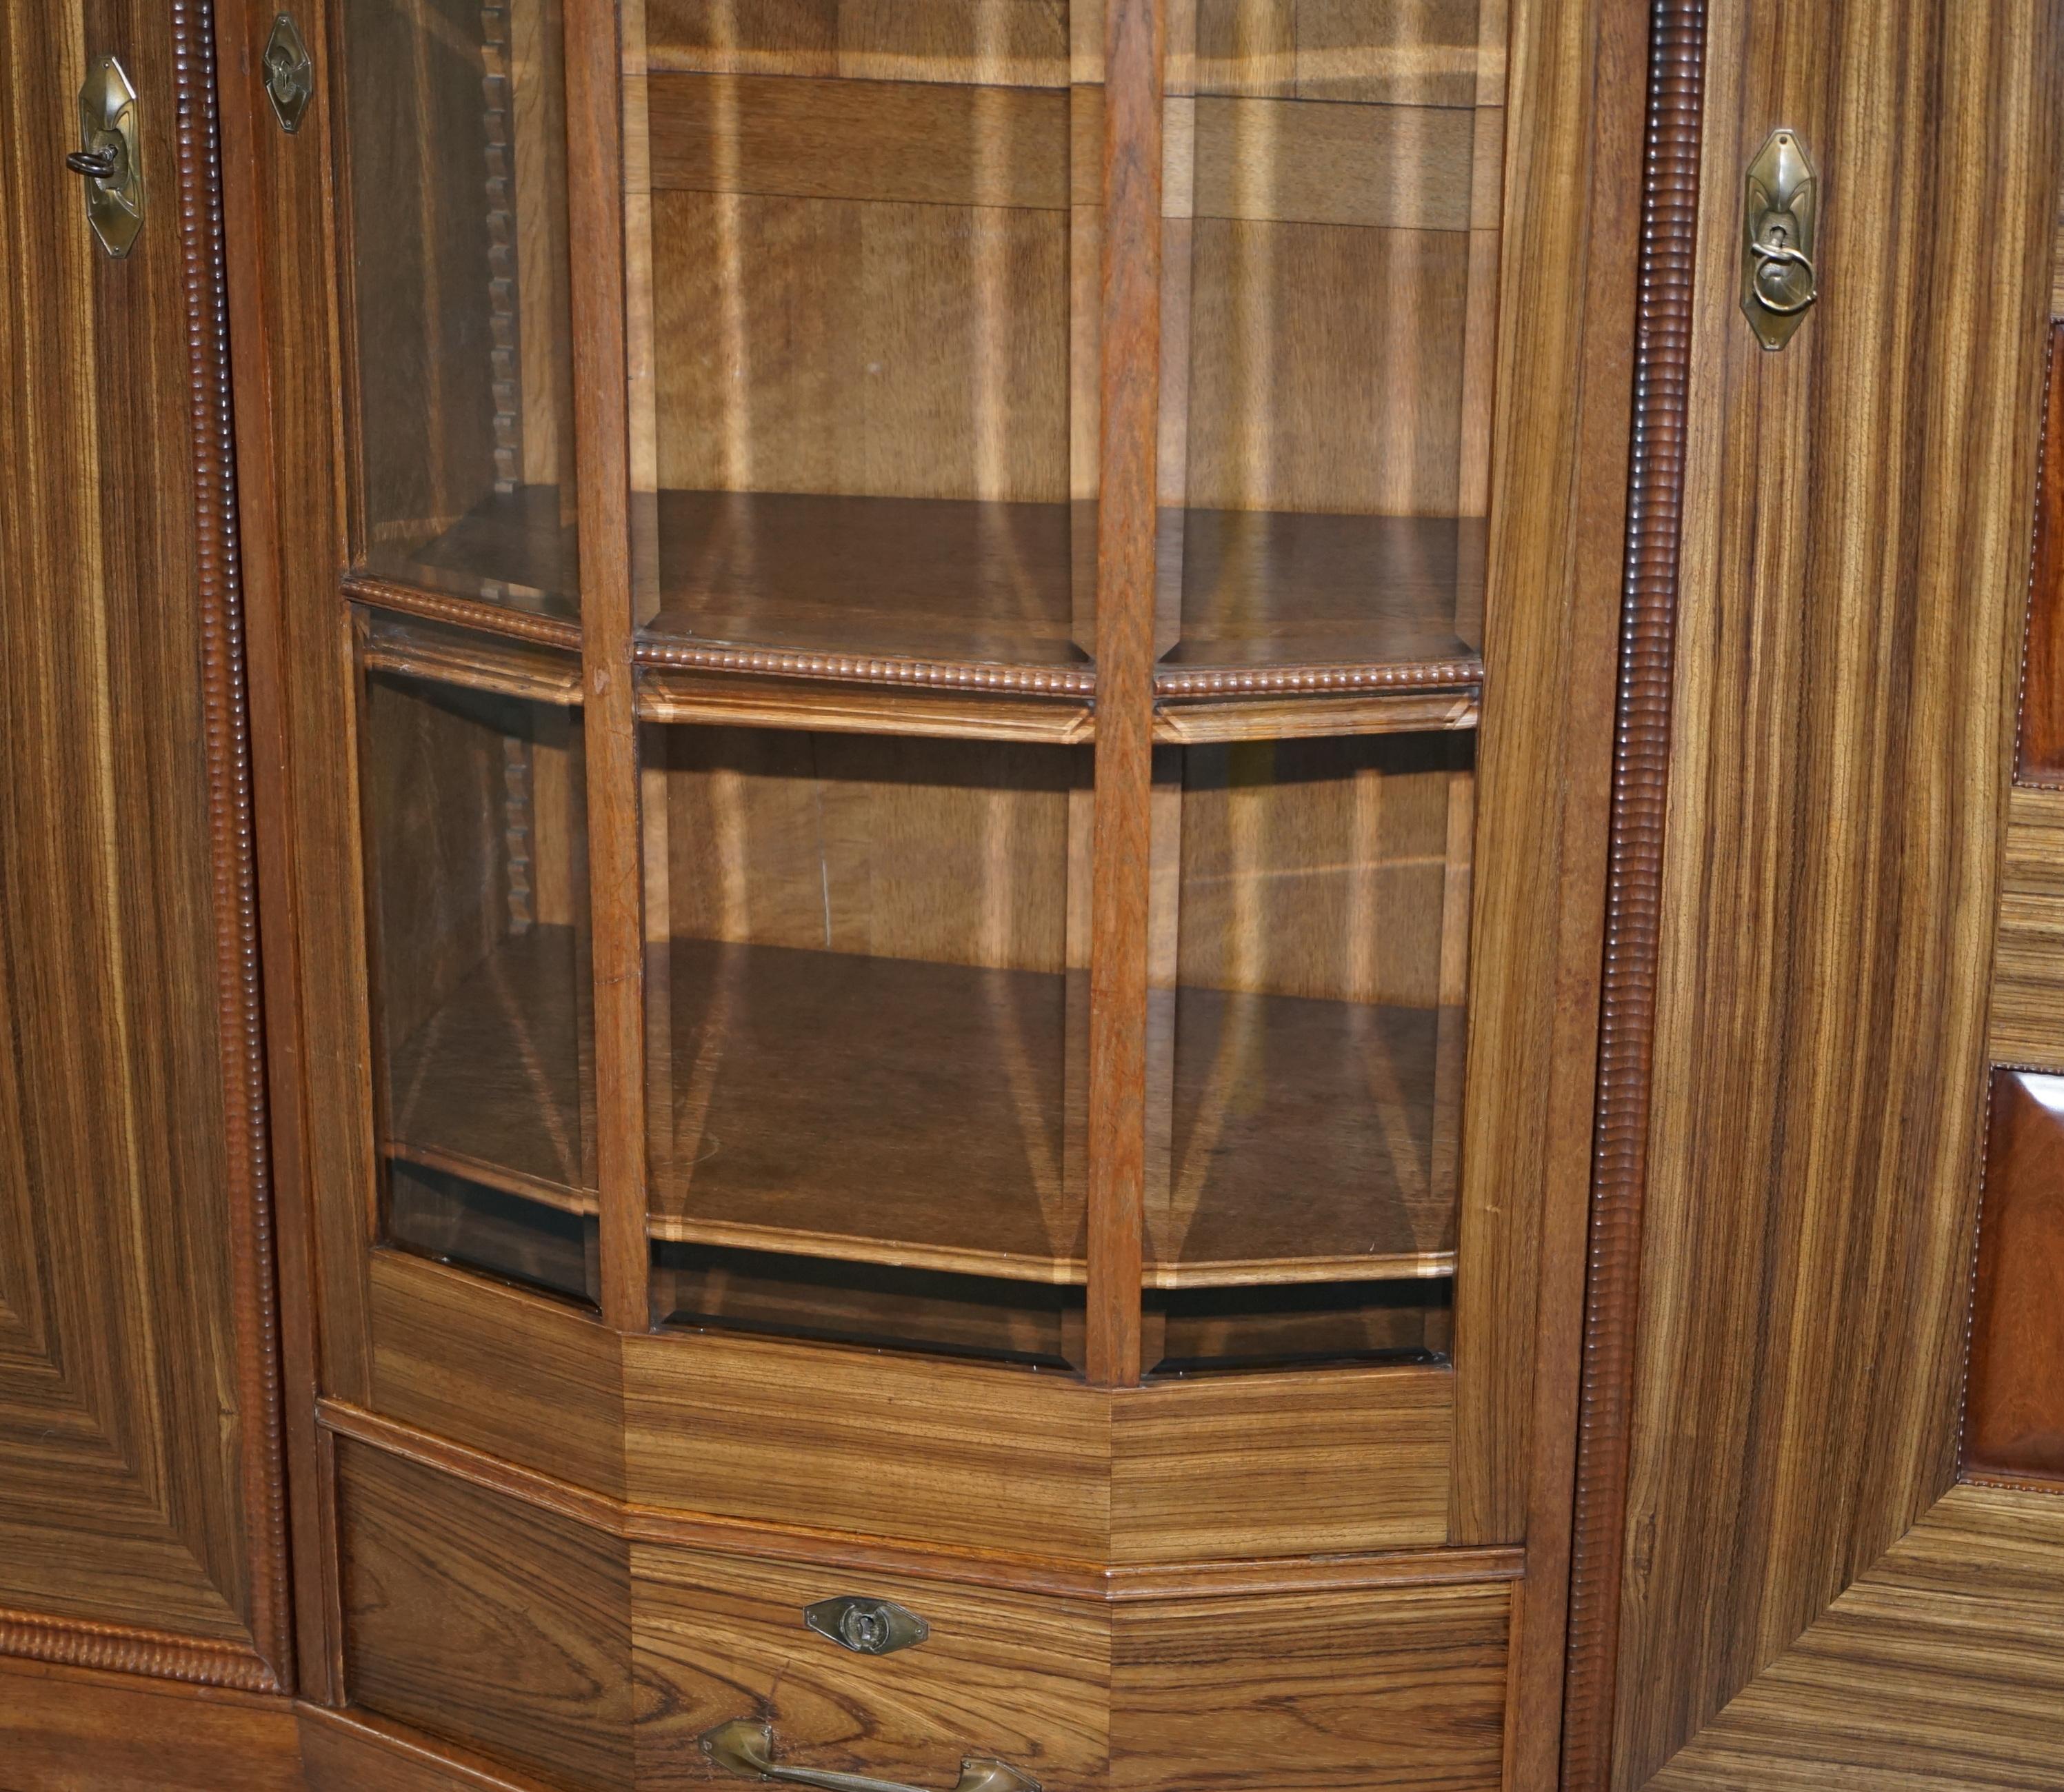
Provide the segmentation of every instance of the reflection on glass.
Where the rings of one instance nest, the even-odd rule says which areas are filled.
[[[1143,1360],[1148,1375],[1162,1377],[1252,1369],[1312,1367],[1349,1363],[1440,1363],[1447,1360],[1451,1334],[1452,1278],[1425,1279],[1188,1288],[1148,1293],[1146,1303]]]
[[[350,311],[356,340],[361,559],[365,570],[402,582],[570,618],[577,613],[562,0],[354,0],[342,10],[351,260]]]
[[[970,1358],[1051,1369],[1081,1367],[1085,1299],[1082,1286],[957,1275],[885,1264],[661,1243],[655,1247],[655,1319],[671,1327],[740,1331]]]
[[[1360,1281],[1445,1275],[1453,1269],[1473,736],[1433,734],[1238,743],[1164,754],[1157,787],[1155,964],[1151,1008],[1147,1283],[1164,1288]]]
[[[381,1147],[389,1170],[387,1236],[392,1242],[512,1278],[595,1298],[590,1239],[595,1213],[591,950],[580,714],[578,711],[378,672],[365,679],[362,747],[373,928]]]
[[[1059,665],[1082,662],[1092,648],[1099,96],[1096,62],[1070,36],[1101,29],[1059,0],[925,0],[925,4],[819,6],[683,0],[627,21],[627,56],[647,74],[627,167],[639,619],[653,634],[842,651]]]
[[[1079,912],[1090,830],[1086,754],[1072,748],[677,725],[645,733],[650,1201],[655,1238],[707,1247],[1051,1286],[1082,1281],[1082,1061],[1086,1045],[1086,916]],[[995,1290],[951,1296],[999,1350],[1015,1351],[1018,1303]],[[756,1275],[792,1292],[800,1270]],[[761,1300],[761,1324],[791,1295]]]
[[[599,1224],[594,1214],[570,1211],[475,1183],[395,1156],[388,1161],[387,1241],[401,1249],[595,1306],[599,1301]]]
[[[1171,12],[1167,72],[1159,642],[1171,666],[1367,663],[1457,658],[1479,644],[1498,266],[1506,22],[1504,0],[1422,0],[1410,6],[1325,0],[1199,0]]]

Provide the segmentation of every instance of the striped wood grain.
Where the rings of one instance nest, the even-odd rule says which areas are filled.
[[[2046,1792],[2064,1786],[2064,1500],[2046,1494],[1964,1485],[1954,1489],[1832,1605],[1649,1784],[1655,1792]]]
[[[2046,84],[2059,55],[2054,10],[2030,0],[1999,0],[1976,31],[1944,0],[1720,0],[1712,6],[1686,490],[1703,494],[1686,521],[1650,1170],[1631,1420],[1613,1785],[1643,1786],[1924,1512],[1949,1484],[1985,1052],[1984,1003],[2042,371],[2057,139]],[[1798,131],[1826,183],[1823,297],[1787,352],[1759,350],[1738,313],[1740,173],[1776,119]],[[1981,212],[1998,223],[1975,255],[1925,220]]]

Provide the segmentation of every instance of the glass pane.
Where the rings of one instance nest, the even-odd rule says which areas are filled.
[[[1157,761],[1155,964],[1151,1006],[1147,1282],[1151,1287],[1259,1287],[1446,1275],[1453,1271],[1474,736],[1445,733],[1235,743],[1164,751]]]
[[[1055,1369],[1080,1368],[1085,1299],[1082,1286],[972,1276],[880,1264],[662,1243],[655,1247],[657,1318],[674,1327],[748,1331],[881,1348],[908,1349]]]
[[[1452,1280],[1431,1279],[1187,1288],[1150,1292],[1146,1302],[1143,1361],[1148,1375],[1162,1376],[1357,1362],[1440,1363],[1447,1361],[1451,1334]]]
[[[349,316],[356,341],[360,562],[366,571],[401,582],[570,618],[578,613],[561,0],[354,0],[342,10],[351,267]]]
[[[365,679],[361,749],[373,913],[381,1151],[389,1167],[387,1237],[393,1244],[593,1299],[596,1214],[591,959],[581,716],[574,709],[374,670]]]
[[[1049,1286],[1083,1281],[1082,1073],[1086,1047],[1088,754],[1081,748],[683,725],[647,729],[644,739],[651,1209],[655,1238],[664,1242]],[[962,1291],[958,1331],[930,1335],[965,1348],[970,1325],[998,1351],[1022,1353],[1018,1291]],[[793,1265],[755,1275],[782,1287],[755,1309],[764,1316],[799,1297]],[[822,1302],[851,1318],[849,1281]],[[711,1313],[707,1295],[685,1304]]]
[[[627,159],[638,615],[652,634],[847,653],[1054,666],[1083,663],[1091,650],[1096,439],[1095,308],[1101,116],[1097,10],[1050,0],[924,0],[924,4],[806,5],[784,0],[679,0],[626,18],[627,54],[644,77]]]
[[[1159,645],[1175,668],[1454,659],[1480,644],[1498,266],[1506,25],[1504,0],[1201,0],[1171,11],[1167,85]]]

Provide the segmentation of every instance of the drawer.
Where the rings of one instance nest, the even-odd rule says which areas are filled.
[[[770,1722],[780,1764],[864,1774],[931,1789],[953,1786],[963,1757],[996,1757],[1030,1773],[1050,1792],[1101,1785],[1107,1753],[1112,1635],[1105,1602],[823,1566],[777,1563],[639,1544],[632,1553],[637,1619],[637,1705],[641,1784],[659,1789],[710,1786],[712,1777],[697,1739],[724,1721],[748,1716]],[[897,1603],[921,1617],[929,1633],[921,1643],[882,1655],[860,1654],[808,1629],[804,1609],[845,1594]]]
[[[1500,1782],[1510,1583],[1269,1592],[1104,1601],[1003,1591],[935,1581],[635,1548],[639,1785],[671,1789],[712,1784],[696,1739],[726,1719],[751,1718],[770,1727],[780,1765],[862,1774],[940,1792],[955,1785],[964,1757],[1000,1758],[1054,1792],[1124,1787],[1142,1792],[1311,1792],[1409,1786],[1417,1792],[1491,1792]],[[926,1639],[889,1655],[859,1654],[807,1629],[804,1608],[841,1594],[896,1602],[925,1619]]]
[[[1438,1555],[1157,1570],[1107,1577],[969,1556],[881,1570],[881,1555],[813,1561],[796,1550],[767,1554],[675,1541],[666,1521],[599,1500],[582,1516],[346,1439],[338,1440],[338,1505],[346,1686],[355,1705],[570,1788],[668,1792],[737,1783],[703,1750],[707,1734],[735,1720],[766,1727],[776,1763],[949,1792],[967,1757],[1001,1759],[1049,1792],[1488,1792],[1499,1784],[1512,1581],[1394,1584],[1444,1566]],[[811,1625],[806,1611],[841,1597],[916,1615],[919,1641],[871,1653]]]

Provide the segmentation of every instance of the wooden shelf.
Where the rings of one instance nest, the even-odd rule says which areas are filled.
[[[659,1239],[1022,1280],[1077,1284],[1085,1279],[1079,1165],[1085,979],[1062,975],[679,939],[647,948],[649,1053],[660,1081],[651,1103],[651,1231]],[[1453,1273],[1453,1154],[1437,1146],[1437,1090],[1458,1087],[1461,1032],[1457,1013],[1187,989],[1155,997],[1155,1029],[1179,1028],[1169,1200],[1149,1214],[1147,1286],[1174,1288],[1433,1277]],[[566,1043],[584,1033],[570,929],[540,926],[506,940],[395,1056],[388,1154],[573,1213],[594,1213],[596,1195],[580,1166],[592,1108]]]
[[[902,666],[931,667],[906,682],[980,683],[984,670],[1009,666],[1020,674],[1007,687],[1087,691],[1094,623],[1086,606],[1094,582],[1094,517],[1091,506],[933,499],[666,491],[654,500],[660,606],[641,636],[638,657],[655,663],[710,664],[703,650],[712,646],[783,650],[826,662],[819,675],[862,676],[865,661],[891,661],[874,676],[893,679]]]
[[[1159,1041],[1173,1042],[1175,1069],[1167,1200],[1149,1199],[1146,1282],[1161,1288],[1432,1277],[1453,1273],[1456,1255],[1452,1101],[1461,1088],[1461,1011],[1383,1006],[1187,986],[1154,994],[1151,1025]]]
[[[1067,1098],[1068,1021],[1086,1037],[1086,980],[1063,975],[678,939],[648,948],[651,1232],[665,1239],[1056,1283],[1083,1280],[1083,1206],[1066,1135],[1080,1134],[1078,1088],[1071,1117]]]
[[[457,988],[451,998],[392,1053],[385,1147],[387,1155],[571,1212],[594,1213],[598,1205],[587,1146],[594,1129],[589,993],[581,986],[573,929],[539,924],[505,939]]]
[[[1163,512],[1159,523],[1162,614],[1181,617],[1179,638],[1162,654],[1155,687],[1163,698],[1215,695],[1229,691],[1322,691],[1457,685],[1480,678],[1485,524],[1465,519],[1194,509]]]
[[[539,485],[490,493],[453,526],[420,542],[397,541],[373,544],[357,572],[369,579],[506,611],[513,616],[577,625],[579,613],[577,531],[563,514],[559,486]]]
[[[667,1029],[671,1113],[655,1094],[651,1224],[657,1238],[1031,1281],[1083,1280],[1079,1158],[1081,1049],[1068,1075],[1070,1014],[1080,1029],[1086,984],[1064,976],[677,940],[647,956],[652,1010]],[[1432,1164],[1440,1017],[1426,1012],[1185,989],[1175,1150],[1178,1191],[1195,1183],[1179,1241],[1171,1208],[1158,1217],[1149,1286],[1183,1287],[1438,1276],[1453,1270],[1453,1206]],[[1219,1080],[1229,1065],[1244,1079],[1239,1101],[1228,1101]]]
[[[1084,699],[1092,693],[1094,507],[928,499],[670,491],[640,500],[639,534],[656,548],[659,606],[636,643],[636,658],[654,668],[816,683],[858,683],[997,698]],[[1481,678],[1483,524],[1469,520],[1172,509],[1161,514],[1162,608],[1175,639],[1156,670],[1156,696],[1172,710],[1253,697],[1371,703],[1471,688]],[[448,535],[419,550],[413,569],[464,563],[518,585],[548,584],[570,574],[574,533],[546,526],[559,512],[553,488],[493,496]],[[378,580],[354,574],[347,588],[360,600],[502,632],[541,636],[536,619],[478,598],[412,594],[392,568]],[[1469,727],[1475,710],[1419,705],[1397,718],[1405,727]],[[1310,727],[1361,731],[1336,713],[1317,711]],[[1206,723],[1175,725],[1168,738],[1204,738]],[[1287,711],[1266,725],[1296,727]],[[566,625],[546,623],[557,645]]]

